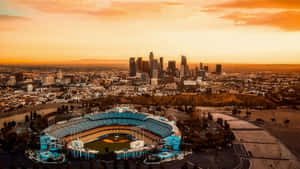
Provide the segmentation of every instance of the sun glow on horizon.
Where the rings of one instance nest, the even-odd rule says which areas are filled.
[[[245,0],[241,3],[235,0],[221,1],[183,0],[103,0],[85,1],[18,0],[2,0],[0,4],[0,63],[48,63],[67,62],[71,60],[93,59],[110,60],[126,60],[130,57],[146,57],[150,51],[154,51],[157,56],[162,56],[169,60],[178,60],[180,55],[187,55],[192,62],[200,62],[259,63],[275,63],[300,64],[300,31],[300,12],[296,12],[300,7],[300,2],[288,2],[280,0],[281,4],[275,0]],[[83,1],[84,5],[78,3]]]

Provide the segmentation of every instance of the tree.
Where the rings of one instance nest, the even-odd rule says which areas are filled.
[[[33,112],[31,110],[30,115],[30,120],[34,119],[33,118]]]
[[[241,114],[241,110],[239,110],[237,112],[239,116]]]
[[[136,169],[141,169],[141,166],[139,161],[137,161],[136,164]]]
[[[238,111],[237,108],[235,108],[232,110],[232,114],[235,115],[236,115]]]
[[[41,120],[42,117],[39,113],[37,116],[37,119]]]
[[[198,169],[200,168],[196,165],[194,165],[193,169]]]
[[[26,169],[25,165],[22,163],[21,165],[21,169]]]
[[[127,160],[125,160],[124,167],[124,169],[130,169],[129,161]]]
[[[188,169],[188,164],[185,162],[183,166],[182,165],[181,169]]]
[[[16,169],[16,166],[13,164],[9,166],[9,169]]]
[[[222,118],[218,118],[217,121],[218,124],[222,127],[223,127],[223,119]]]
[[[33,119],[36,119],[37,117],[37,112],[35,110],[33,114]]]
[[[61,164],[58,163],[56,166],[56,169],[62,169]],[[84,168],[79,168],[82,169]]]
[[[48,166],[44,166],[41,168],[45,169],[49,169],[49,167]]]
[[[89,163],[90,169],[95,169],[94,160],[90,160],[90,165]]]
[[[116,169],[117,169],[117,162],[119,162],[115,159],[114,158],[113,164],[113,168]]]
[[[165,169],[165,167],[163,163],[160,163],[160,169]]]
[[[36,163],[33,164],[33,169],[39,169],[39,165]]]
[[[16,121],[12,121],[11,123],[12,127],[15,127],[16,125]]]
[[[26,123],[29,122],[29,116],[27,114],[25,117],[25,121]]]
[[[228,122],[227,121],[226,119],[224,123],[224,128],[225,130],[229,130],[230,128],[230,126]]]
[[[284,123],[287,127],[288,126],[290,122],[291,121],[287,119],[287,120],[284,121]]]
[[[246,112],[247,117],[250,117],[252,113],[249,111]]]
[[[70,162],[67,164],[67,169],[72,169],[72,166]]]
[[[211,121],[213,120],[213,116],[212,116],[211,112],[208,112],[208,120]]]

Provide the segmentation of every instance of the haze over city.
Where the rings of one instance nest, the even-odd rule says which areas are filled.
[[[146,55],[149,51],[155,51],[156,55],[163,56],[169,60],[179,60],[181,55],[189,55],[190,62],[237,63],[299,64],[300,62],[300,50],[299,46],[300,42],[299,24],[300,16],[299,12],[300,4],[298,0],[217,0],[206,1],[202,0],[55,0],[1,0],[0,5],[0,63],[64,63],[75,60],[89,59],[112,60],[125,60],[129,57]]]

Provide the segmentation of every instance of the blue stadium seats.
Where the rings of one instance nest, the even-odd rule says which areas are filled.
[[[123,113],[115,112],[110,112],[108,113],[102,113],[89,116],[86,117],[80,120],[76,123],[71,123],[73,124],[62,126],[64,127],[59,128],[52,132],[52,135],[56,137],[60,138],[77,133],[87,130],[102,126],[118,125],[135,126],[151,132],[163,138],[167,137],[171,135],[172,135],[172,126],[171,126],[167,124],[151,118],[147,118],[148,116],[144,114],[133,113],[129,112],[121,112]]]

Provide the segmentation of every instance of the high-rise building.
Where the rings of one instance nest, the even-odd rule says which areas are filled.
[[[171,75],[175,76],[176,74],[176,61],[168,61],[168,66],[167,71],[169,75]]]
[[[157,59],[154,59],[152,65],[152,70],[157,69],[159,69],[159,64]]]
[[[209,67],[208,66],[204,66],[204,71],[207,72],[209,71]]]
[[[180,79],[184,79],[185,75],[185,65],[181,64],[180,69]]]
[[[135,58],[133,57],[131,57],[129,61],[129,75],[132,76],[136,76],[136,67]]]
[[[200,71],[198,67],[196,65],[195,69],[193,77],[194,77],[198,76]]]
[[[138,57],[136,62],[137,72],[141,73],[143,70],[143,61],[142,57]]]
[[[156,59],[153,60],[152,70],[152,74],[151,74],[153,78],[158,78],[159,68],[158,60]]]
[[[187,57],[186,56],[182,56],[181,58],[181,62],[180,71],[182,74],[181,78],[183,78],[191,75],[190,74],[189,68],[187,62]]]
[[[164,66],[163,57],[160,57],[160,71],[163,72],[164,70]]]
[[[200,70],[203,70],[203,64],[204,63],[200,62]]]
[[[63,78],[63,74],[61,70],[62,69],[59,69],[56,74],[56,78],[60,80],[64,79]]]
[[[144,74],[145,73],[149,73],[150,69],[149,71],[149,61],[142,61],[143,66],[142,66]]]
[[[158,69],[153,69],[152,74],[152,78],[158,79],[158,73],[159,75]]]
[[[222,72],[222,65],[220,64],[216,64],[216,72],[217,74],[221,74]]]
[[[187,60],[186,56],[181,56],[181,65],[182,65],[186,66],[187,64]]]
[[[150,52],[149,57],[150,69],[152,70],[153,63],[154,57],[154,56],[153,52]]]

